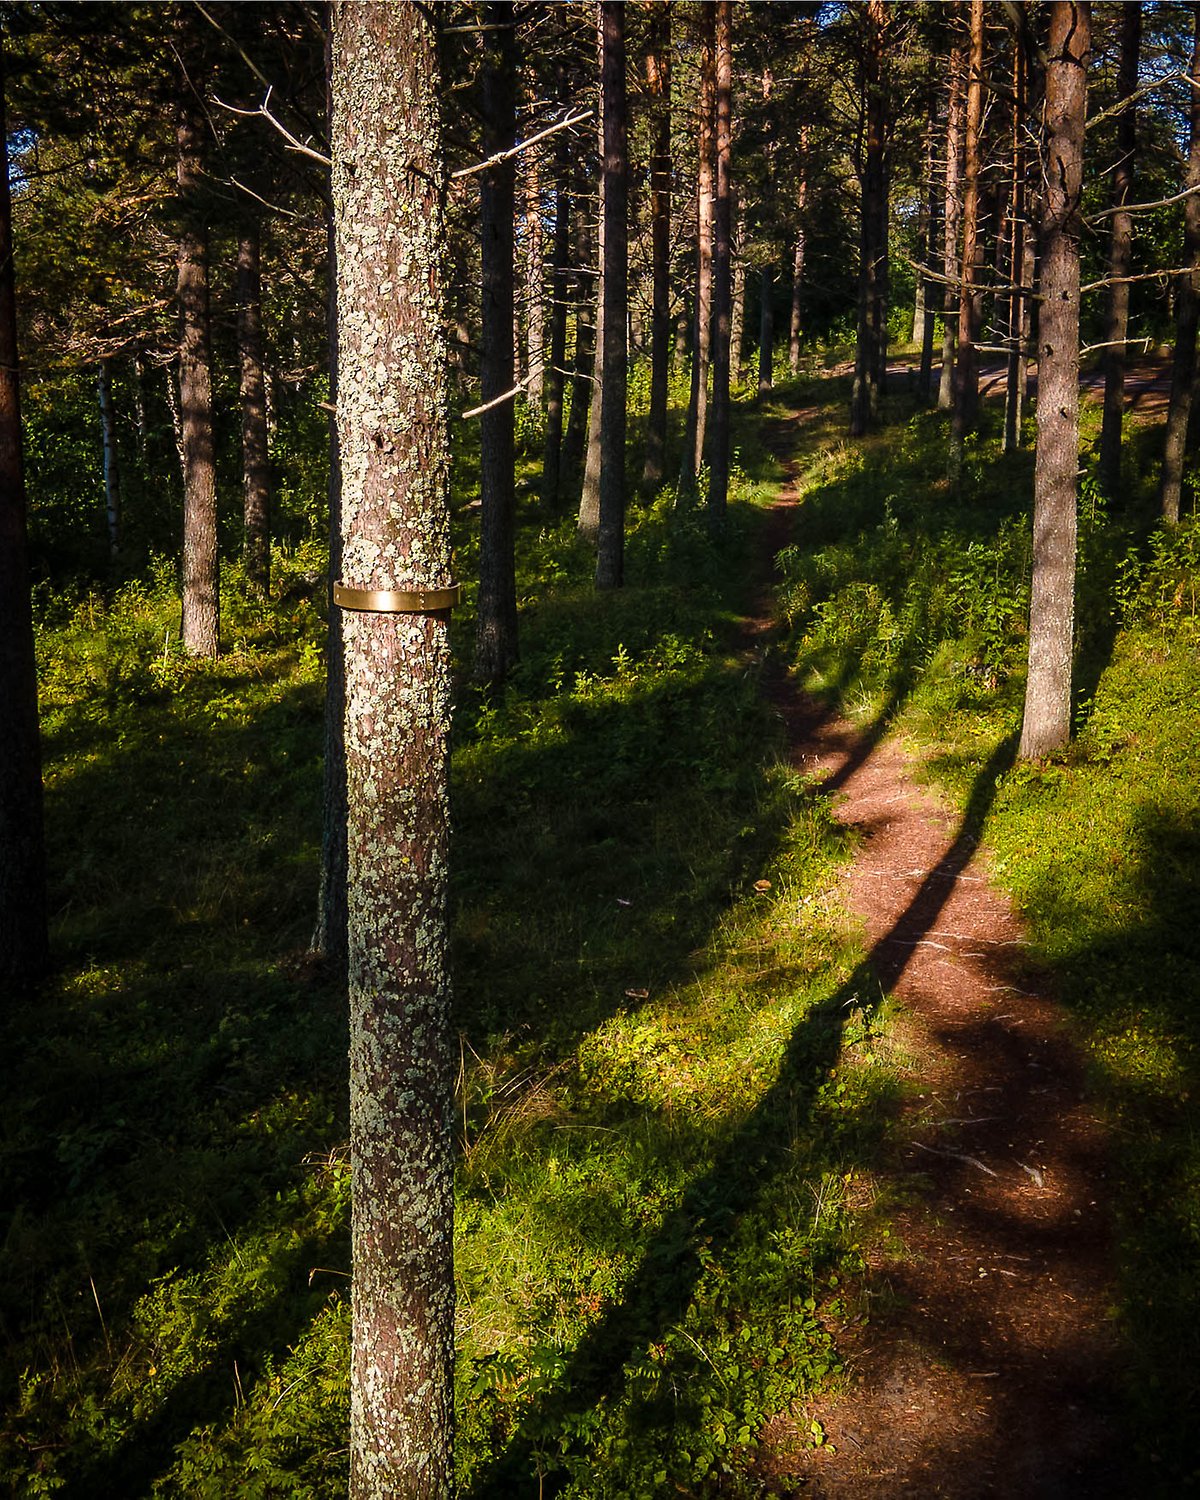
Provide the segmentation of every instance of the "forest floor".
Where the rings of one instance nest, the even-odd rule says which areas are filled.
[[[952,817],[917,780],[914,761],[897,738],[855,727],[801,692],[781,666],[767,675],[768,691],[785,728],[788,756],[862,842],[841,887],[846,904],[865,930],[873,979],[899,1003],[899,1041],[910,1064],[908,1096],[896,1124],[885,1192],[895,1211],[891,1235],[872,1256],[872,1313],[844,1350],[851,1378],[838,1394],[813,1401],[800,1419],[779,1417],[768,1431],[759,1470],[764,1479],[800,1476],[800,1493],[832,1499],[905,1493],[960,1497],[996,1495],[1097,1496],[1125,1493],[1120,1450],[1104,1134],[1084,1095],[1080,1060],[1066,1035],[1064,1016],[1028,957],[1021,927],[1007,899],[991,884],[979,834],[1002,764],[984,765],[963,817]],[[771,442],[788,476],[768,526],[763,576],[778,549],[792,540],[801,512],[793,453],[807,412],[775,425]],[[747,629],[749,640],[765,641],[774,627],[766,586]]]

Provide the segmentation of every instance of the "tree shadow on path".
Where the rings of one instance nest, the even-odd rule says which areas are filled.
[[[812,1126],[819,1089],[838,1059],[847,1018],[853,1006],[869,1018],[882,992],[892,988],[909,963],[915,947],[935,924],[958,876],[973,855],[1003,771],[1011,764],[1016,744],[1011,737],[999,746],[977,775],[962,822],[944,855],[922,881],[911,902],[844,983],[806,1016],[790,1037],[775,1081],[743,1124],[728,1138],[710,1169],[692,1183],[658,1230],[617,1302],[587,1332],[569,1360],[553,1401],[560,1432],[603,1399],[613,1400],[624,1389],[624,1365],[684,1317],[705,1263],[729,1244],[740,1219],[756,1206],[780,1170],[791,1138]],[[537,1432],[543,1414],[535,1409],[514,1435],[502,1456],[475,1481],[473,1500],[518,1494],[536,1467]],[[542,1495],[559,1493],[566,1476],[540,1470]],[[818,792],[845,779],[844,767],[837,768]]]

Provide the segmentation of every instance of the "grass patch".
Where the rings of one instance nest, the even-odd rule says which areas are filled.
[[[525,501],[519,538],[523,662],[503,690],[459,692],[453,761],[455,1002],[461,1042],[458,1241],[460,1480],[466,1494],[507,1495],[533,1487],[582,1496],[758,1494],[752,1458],[765,1422],[838,1374],[837,1328],[860,1313],[862,1186],[901,1084],[858,994],[860,953],[829,892],[848,847],[821,801],[777,759],[777,731],[736,633],[775,471],[744,416],[728,535],[714,549],[699,514],[666,493],[631,513],[627,589],[598,599],[573,529]],[[5,1397],[0,1474],[15,1495],[332,1495],[344,1493],[347,1467],[348,1178],[344,997],[303,959],[315,901],[322,707],[321,556],[310,546],[278,561],[276,599],[263,606],[227,577],[228,654],[211,667],[179,655],[173,577],[161,567],[111,598],[44,604],[40,636],[56,974],[33,1006],[6,1014],[0,1329]],[[456,522],[459,568],[471,574],[475,523],[463,507]],[[460,676],[473,638],[469,611],[457,623]],[[455,502],[469,500],[471,464],[462,462]]]

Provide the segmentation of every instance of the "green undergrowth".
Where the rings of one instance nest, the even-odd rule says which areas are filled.
[[[760,691],[761,656],[738,638],[774,471],[745,418],[726,534],[710,542],[699,503],[666,491],[630,511],[627,588],[599,597],[573,527],[524,500],[519,534],[522,662],[502,690],[470,687],[471,610],[456,621],[453,898],[458,1080],[459,1471],[464,1495],[773,1494],[757,1455],[763,1426],[839,1375],[838,1330],[858,1316],[872,1168],[904,1071],[882,1034],[882,1011],[830,891],[848,845],[821,798],[779,758],[778,725]],[[314,914],[320,821],[323,557],[309,543],[277,559],[273,600],[257,602],[232,568],[225,578],[225,656],[204,666],[180,655],[174,577],[164,564],[114,593],[38,602],[55,975],[33,1004],[5,1015],[0,1320],[5,1415],[0,1432],[0,1481],[14,1495],[334,1496],[346,1490],[349,1211],[344,998],[305,952]],[[474,571],[469,462],[455,490],[457,569]]]
[[[804,501],[795,549],[785,557],[781,595],[791,624],[791,656],[810,687],[833,695],[875,734],[896,727],[993,853],[997,876],[1016,895],[1053,992],[1068,1006],[1110,1134],[1119,1277],[1115,1313],[1124,1335],[1129,1429],[1147,1494],[1174,1494],[1200,1480],[1190,1428],[1200,1392],[1191,1351],[1200,1336],[1200,1088],[1200,674],[1200,524],[1192,517],[1172,534],[1153,521],[1156,433],[1134,427],[1127,442],[1123,500],[1106,504],[1090,474],[1097,413],[1085,406],[1074,742],[1067,752],[1035,766],[1013,763],[1023,698],[1030,560],[1031,429],[1024,454],[999,457],[995,414],[970,444],[961,493],[952,495],[944,482],[944,419],[926,412],[902,418],[857,450],[831,439],[805,455]]]

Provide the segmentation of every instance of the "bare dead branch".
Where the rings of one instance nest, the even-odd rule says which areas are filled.
[[[563,130],[582,123],[592,118],[595,112],[593,108],[587,108],[567,117],[518,143],[510,149],[500,152],[485,160],[451,174],[451,181],[457,181],[479,173],[520,154],[535,144]]]

